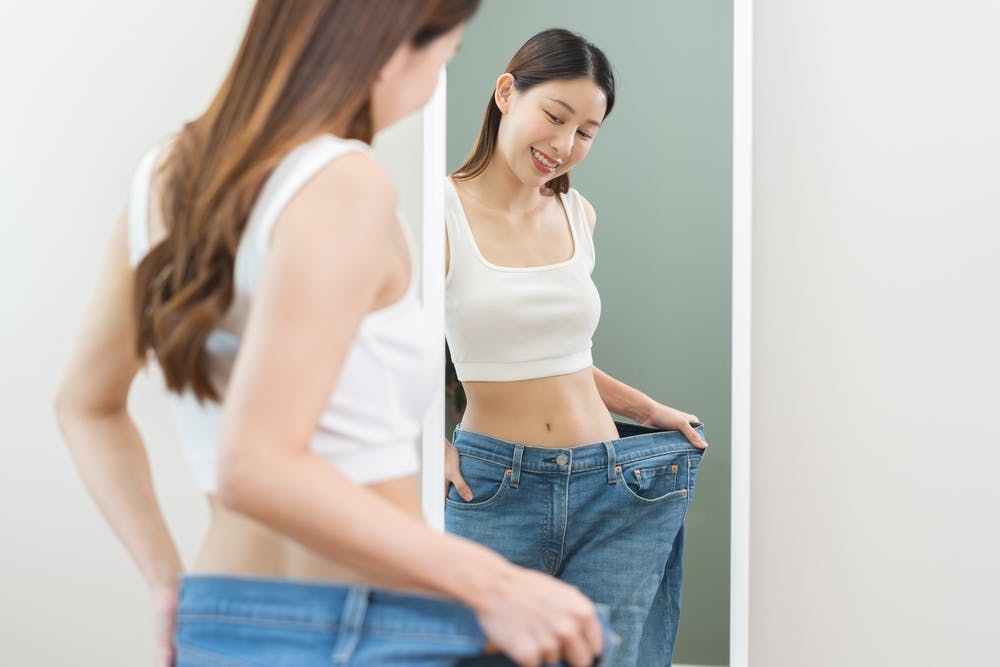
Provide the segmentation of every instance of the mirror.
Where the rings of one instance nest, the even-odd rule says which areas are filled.
[[[543,4],[525,2],[485,3],[467,29],[461,50],[447,69],[447,172],[459,168],[474,144],[494,82],[516,50],[537,31],[558,26],[577,32],[603,50],[614,68],[617,92],[615,105],[586,158],[571,174],[572,185],[592,203],[597,214],[593,279],[602,297],[602,315],[592,342],[594,365],[658,401],[701,417],[710,446],[698,474],[697,493],[686,515],[683,600],[674,664],[730,665],[730,542],[733,334],[733,2],[698,0],[633,2],[627,9],[594,0],[558,0]],[[445,434],[451,436],[455,416],[450,412]]]

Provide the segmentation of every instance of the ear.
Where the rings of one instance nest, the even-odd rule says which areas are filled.
[[[510,104],[510,97],[514,90],[514,76],[510,73],[503,73],[497,80],[494,93],[494,100],[501,113],[506,113]]]
[[[379,71],[376,81],[397,80],[402,72],[405,71],[407,64],[413,52],[413,48],[409,41],[407,40],[397,48]]]

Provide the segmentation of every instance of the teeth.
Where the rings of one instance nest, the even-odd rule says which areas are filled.
[[[560,162],[555,162],[548,159],[543,155],[536,150],[537,149],[532,148],[531,150],[533,155],[542,163],[550,169],[554,169],[559,166]]]

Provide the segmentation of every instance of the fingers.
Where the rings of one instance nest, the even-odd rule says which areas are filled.
[[[460,461],[460,457],[456,448],[450,443],[446,442],[446,452],[445,473],[446,477],[445,492],[447,493],[449,484],[454,485],[457,492],[464,501],[469,502],[474,498],[471,488],[467,484],[461,474]]]
[[[562,654],[566,661],[573,667],[591,667],[595,656],[600,654],[601,650],[600,642],[596,647],[592,645],[590,638],[587,634],[587,626],[582,627],[577,623],[572,623],[566,632],[559,632],[563,649]],[[598,621],[598,641],[601,641],[600,626]]]
[[[599,655],[603,653],[605,649],[604,642],[604,633],[602,624],[595,610],[586,617],[583,630],[586,641],[592,652],[592,655]]]
[[[451,480],[456,489],[457,493],[467,502],[472,501],[474,495],[471,489],[462,477],[460,473],[457,473]]]
[[[693,446],[700,449],[704,449],[708,447],[708,444],[689,423],[687,423],[681,426],[681,431]]]
[[[552,622],[550,638],[556,641],[556,655],[554,659],[549,657],[549,652],[544,653],[546,659],[556,663],[562,658],[572,667],[591,667],[595,657],[603,651],[603,631],[593,602],[574,587],[571,587],[564,612]]]

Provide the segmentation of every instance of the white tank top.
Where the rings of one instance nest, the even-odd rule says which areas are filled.
[[[516,267],[499,266],[487,261],[478,249],[457,191],[450,178],[445,179],[445,214],[450,252],[450,260],[445,282],[446,335],[457,376],[462,381],[514,381],[573,373],[592,365],[592,337],[600,318],[601,306],[600,297],[591,277],[595,261],[594,247],[581,195],[574,189],[559,196],[569,219],[574,249],[573,257],[561,262],[542,266]]]
[[[433,387],[434,373],[441,369],[432,368],[433,330],[425,317],[416,290],[419,267],[412,235],[400,211],[398,217],[410,251],[411,280],[403,298],[364,317],[347,355],[334,390],[311,438],[311,449],[359,484],[368,484],[412,474],[418,471],[417,441]],[[228,314],[205,343],[210,355],[209,375],[224,401],[231,371],[249,309],[260,280],[272,230],[281,212],[302,186],[329,162],[351,151],[372,151],[364,142],[323,135],[292,150],[268,178],[252,209],[236,255],[234,270],[234,299]],[[213,402],[198,403],[191,392],[170,395],[182,446],[200,487],[210,493],[217,491],[217,465],[222,406]],[[129,251],[131,264],[136,265],[149,250],[148,215],[150,184],[160,146],[145,155],[134,177],[129,209]]]

